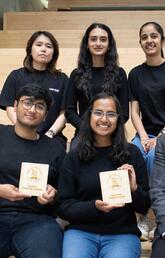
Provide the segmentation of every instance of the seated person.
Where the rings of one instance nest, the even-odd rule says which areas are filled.
[[[45,118],[52,102],[52,98],[48,90],[35,84],[30,83],[21,88],[14,103],[14,107],[17,118],[15,125],[0,125],[0,141],[1,145],[0,152],[0,258],[6,258],[12,255],[23,258],[61,258],[61,250],[63,235],[59,226],[56,221],[56,219],[53,202],[56,194],[60,167],[62,161],[65,154],[65,151],[60,143],[51,139],[45,135],[40,136],[37,132],[37,128]],[[19,191],[19,183],[21,166],[22,162],[49,164],[48,181],[46,191],[41,195],[36,197],[23,193]]]
[[[116,97],[105,93],[98,93],[91,101],[83,119],[78,146],[78,148],[73,150],[68,153],[63,162],[60,176],[56,206],[58,215],[65,220],[69,221],[70,224],[66,226],[66,230],[64,234],[63,251],[63,258],[75,257],[78,258],[135,258],[140,257],[141,250],[140,239],[141,233],[137,226],[135,211],[144,214],[147,212],[150,205],[148,189],[149,190],[148,176],[144,160],[140,151],[135,145],[127,143],[124,134],[124,125],[120,105]],[[101,188],[99,178],[99,172],[116,170],[119,169],[127,169],[129,175],[130,187],[132,198],[132,203],[119,203],[116,205],[102,201]]]
[[[152,250],[151,258],[164,258],[165,248],[165,134],[161,135],[163,136],[158,137],[155,152],[155,160],[153,168],[153,171],[151,179],[151,187],[150,191],[151,201],[151,206],[156,216],[156,222],[157,224],[155,232],[155,238],[153,243]]]

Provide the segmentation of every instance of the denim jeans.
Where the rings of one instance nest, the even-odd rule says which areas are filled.
[[[148,152],[146,153],[143,148],[140,140],[139,136],[136,134],[132,141],[132,143],[136,145],[140,150],[145,160],[147,168],[149,178],[150,177],[151,177],[153,166],[155,155],[155,148],[153,148]],[[154,138],[156,137],[152,135],[148,135],[149,138]]]
[[[0,258],[8,258],[9,255],[13,255],[17,258],[61,258],[62,244],[63,236],[62,232],[57,223],[55,218],[46,215],[27,213],[16,212],[0,212]]]
[[[139,238],[135,235],[129,234],[107,235],[96,234],[74,229],[69,229],[64,233],[63,250],[63,254],[62,258],[139,258],[141,251],[141,246]]]

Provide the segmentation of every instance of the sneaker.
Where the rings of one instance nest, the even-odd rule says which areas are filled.
[[[138,222],[138,228],[140,229],[141,233],[142,234],[140,239],[143,241],[147,241],[149,238],[149,223],[148,216],[146,215],[141,217],[140,218]]]
[[[149,232],[149,236],[148,237],[150,241],[153,241],[154,237],[155,227]]]

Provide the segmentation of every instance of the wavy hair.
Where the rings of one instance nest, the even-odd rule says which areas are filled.
[[[59,56],[59,46],[57,41],[53,35],[50,32],[46,31],[37,31],[33,33],[27,42],[26,49],[26,54],[25,58],[23,62],[24,67],[28,70],[30,71],[34,71],[33,64],[33,59],[31,53],[32,47],[35,40],[41,35],[43,35],[47,37],[51,42],[53,46],[54,51],[53,56],[51,60],[47,65],[46,69],[52,73],[58,73],[61,71],[56,69],[57,61],[57,60]]]
[[[125,135],[124,123],[122,114],[119,101],[118,100],[115,95],[111,95],[104,92],[103,92],[96,94],[92,100],[91,100],[87,109],[83,116],[82,123],[79,136],[78,149],[77,147],[78,153],[78,155],[81,160],[86,162],[93,159],[95,157],[96,153],[95,144],[94,146],[95,139],[94,134],[91,128],[90,124],[91,112],[93,108],[95,101],[101,99],[113,99],[115,103],[117,112],[119,115],[116,129],[110,137],[112,137],[112,146],[111,151],[109,154],[112,163],[117,164],[122,164],[127,161],[129,154],[127,150],[127,143]]]
[[[92,56],[89,49],[88,48],[88,43],[89,35],[92,30],[96,28],[99,28],[106,31],[108,35],[109,42],[109,46],[106,54],[105,57],[104,68],[105,66],[104,73],[104,80],[102,85],[103,91],[110,93],[114,93],[115,94],[120,86],[119,70],[118,63],[118,56],[115,39],[109,27],[104,24],[100,23],[92,23],[87,29],[82,39],[78,58],[78,64],[76,80],[77,82],[77,88],[83,90],[87,98],[89,99],[90,94],[90,90],[92,86]]]
[[[140,39],[139,41],[141,44],[141,35],[143,28],[149,25],[152,25],[160,35],[161,37],[161,43],[162,45],[165,39],[163,28],[162,29],[161,25],[153,21],[149,21],[151,22],[146,22],[146,23],[142,25],[139,31],[139,35]],[[161,49],[161,57],[164,58],[163,47]]]

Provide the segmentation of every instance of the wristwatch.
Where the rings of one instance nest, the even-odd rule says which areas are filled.
[[[165,233],[164,231],[161,235],[161,237],[164,241],[165,239]]]

